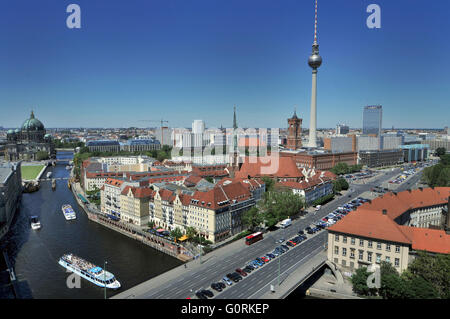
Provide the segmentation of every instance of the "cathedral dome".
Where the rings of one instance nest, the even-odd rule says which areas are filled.
[[[40,121],[34,117],[34,114],[32,110],[30,118],[25,121],[22,125],[22,131],[42,131],[44,130],[44,126],[41,121]]]

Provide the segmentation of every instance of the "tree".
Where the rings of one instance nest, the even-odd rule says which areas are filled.
[[[197,232],[197,230],[193,227],[190,226],[186,228],[186,236],[190,239],[194,238],[196,236]]]
[[[204,178],[204,179],[210,183],[214,183],[214,179],[212,177],[208,176]]]
[[[265,176],[264,175],[261,179],[265,184],[265,191],[268,192],[272,191],[274,188],[275,182],[272,178]]]
[[[446,154],[446,148],[442,147],[440,147],[436,149],[435,152],[436,156],[442,157],[441,156]]]
[[[366,296],[372,295],[376,295],[376,288],[369,288],[367,285],[367,280],[370,274],[365,266],[360,268],[356,269],[355,273],[352,275],[351,280],[353,288],[353,291],[359,295]]]
[[[434,299],[439,298],[439,294],[431,283],[427,281],[423,278],[419,276],[415,276],[411,281],[406,282],[405,297],[412,299]]]
[[[346,190],[349,188],[349,184],[348,183],[344,178],[341,177],[333,181],[333,189],[334,193],[340,192],[342,190]]]
[[[433,255],[426,252],[419,251],[417,256],[413,262],[409,265],[408,270],[410,273],[412,278],[420,277],[430,284],[441,298],[450,299],[450,255],[446,254],[439,254]]]
[[[385,299],[399,299],[404,297],[405,286],[404,288],[405,283],[399,275],[396,269],[392,265],[390,262],[382,261],[380,266],[381,278],[381,286],[377,292]]]
[[[262,214],[261,214],[256,206],[253,206],[253,207],[246,211],[242,214],[242,221],[245,226],[251,230],[253,230],[258,226],[264,221],[264,218]]]
[[[280,192],[271,191],[264,194],[264,198],[261,207],[263,211],[264,220],[266,224],[266,226],[270,228],[280,221],[289,217],[295,215],[300,212],[301,209],[305,207],[305,203],[303,197],[294,194],[290,191],[286,191]]]
[[[37,153],[36,151],[35,159],[39,161],[48,159],[49,157],[48,153],[45,151],[38,151]]]
[[[175,229],[171,231],[170,235],[177,240],[181,237],[183,236],[183,234],[180,228],[178,227],[175,228]]]

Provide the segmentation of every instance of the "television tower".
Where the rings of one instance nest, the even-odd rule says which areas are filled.
[[[309,58],[308,61],[309,66],[312,68],[312,86],[311,105],[310,118],[309,141],[309,147],[315,148],[317,147],[316,136],[317,114],[317,75],[318,69],[322,63],[322,59],[319,53],[319,46],[317,40],[317,28],[318,24],[317,13],[318,4],[317,6],[317,0],[315,2],[315,13],[314,36],[314,41],[312,47],[312,53]]]

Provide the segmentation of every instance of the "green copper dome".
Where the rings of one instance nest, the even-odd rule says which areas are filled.
[[[44,130],[44,125],[39,120],[34,117],[34,114],[32,110],[30,118],[25,121],[22,125],[22,130],[29,131],[40,131]]]

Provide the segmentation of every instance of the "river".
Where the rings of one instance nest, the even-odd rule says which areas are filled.
[[[104,290],[81,278],[81,288],[68,288],[66,281],[70,274],[58,262],[59,258],[65,253],[71,252],[101,267],[107,261],[107,270],[113,273],[122,284],[121,292],[175,267],[182,263],[178,260],[141,243],[89,220],[84,212],[78,205],[67,185],[67,179],[70,173],[65,167],[73,157],[73,152],[58,152],[57,158],[68,162],[59,162],[55,167],[49,167],[43,175],[44,178],[48,171],[52,171],[52,178],[65,178],[57,181],[56,190],[52,190],[50,181],[41,181],[40,190],[34,193],[23,194],[20,210],[16,215],[15,219],[7,236],[7,251],[14,265],[18,278],[27,282],[30,292],[23,297],[32,298],[104,298]],[[71,204],[77,214],[77,220],[66,221],[61,210],[62,204]],[[42,226],[40,230],[31,230],[29,219],[33,215],[39,216]],[[117,293],[108,289],[107,298]]]

